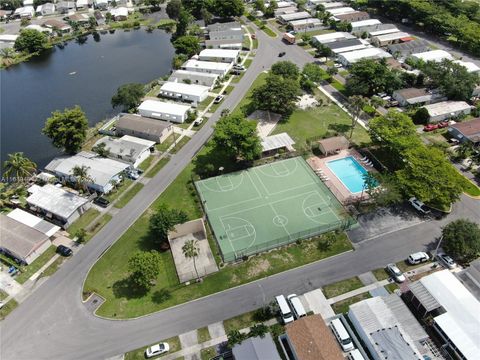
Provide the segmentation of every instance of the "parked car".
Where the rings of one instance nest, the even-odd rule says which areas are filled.
[[[200,118],[196,120],[195,119],[194,126],[198,126],[202,124],[204,119],[202,118]]]
[[[101,207],[106,208],[110,203],[110,201],[105,198],[101,197],[96,197],[98,198],[94,199],[93,203]]]
[[[135,170],[131,170],[126,172],[127,177],[133,180],[137,180],[140,176],[140,174]]]
[[[161,343],[153,345],[146,349],[145,354],[146,358],[151,358],[157,356],[158,356],[167,352],[170,350],[169,344],[167,343]]]
[[[307,315],[307,314],[299,298],[296,294],[291,294],[287,296],[287,299],[291,309],[293,310],[294,316],[297,320],[298,319]]]
[[[71,256],[72,254],[72,250],[68,247],[63,245],[59,245],[56,250],[56,252],[65,257]]]
[[[428,214],[431,212],[425,204],[421,201],[414,197],[413,197],[409,199],[409,203],[418,211],[423,214]]]
[[[440,127],[436,124],[428,124],[424,126],[423,130],[424,132],[428,132],[433,131],[438,129]]]
[[[224,96],[223,95],[219,95],[214,99],[214,103],[217,104],[219,104],[224,98]]]
[[[428,261],[430,259],[428,254],[424,252],[417,252],[408,256],[407,260],[409,264],[413,265]]]
[[[280,52],[278,55],[278,57],[282,57],[286,55],[286,52]]]
[[[390,263],[392,264],[388,264],[386,268],[387,272],[393,277],[395,281],[401,283],[405,281],[407,279],[397,266],[396,264]]]
[[[254,34],[252,34],[251,37],[252,39],[256,39],[256,35]]]
[[[439,129],[441,128],[445,128],[449,126],[449,125],[448,121],[443,121],[441,122],[440,122],[437,124]]]
[[[241,65],[235,64],[237,65],[233,65],[233,69],[243,71],[247,70],[246,69],[243,65]]]
[[[456,267],[457,264],[455,262],[451,257],[445,254],[438,254],[437,257],[448,269],[452,269]]]

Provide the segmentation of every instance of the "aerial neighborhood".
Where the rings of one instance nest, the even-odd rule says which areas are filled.
[[[474,0],[283,0],[86,0],[68,1],[6,0],[0,2],[0,51],[2,120],[0,206],[0,358],[5,360],[48,359],[343,360],[477,360],[480,356],[480,2]]]

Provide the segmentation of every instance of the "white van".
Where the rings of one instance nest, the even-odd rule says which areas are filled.
[[[296,294],[291,294],[287,296],[287,299],[290,304],[290,306],[293,311],[295,318],[298,319],[307,315],[305,310],[299,298]]]
[[[365,359],[361,353],[360,350],[356,349],[350,352],[347,358],[349,360],[365,360]]]
[[[330,324],[330,326],[337,340],[340,344],[344,352],[350,351],[355,349],[355,348],[351,339],[340,319],[339,320],[338,318],[333,320]]]
[[[283,294],[278,296],[276,296],[276,300],[279,306],[282,319],[284,323],[285,324],[295,321],[291,310]]]

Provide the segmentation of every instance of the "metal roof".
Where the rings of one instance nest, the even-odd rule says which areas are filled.
[[[453,58],[451,54],[443,50],[434,50],[430,51],[412,54],[412,58],[420,59],[426,62],[428,61],[432,61],[439,62],[445,59],[452,60],[453,60]]]
[[[282,148],[293,149],[292,145],[296,143],[295,142],[287,133],[281,133],[279,134],[265,137],[262,141],[262,148],[263,152]]]
[[[49,237],[53,236],[60,228],[60,227],[42,219],[21,209],[17,208],[7,214],[8,217],[13,219],[19,222],[43,233]]]
[[[232,350],[235,359],[238,360],[281,360],[274,342],[269,332],[263,338],[259,337],[249,338],[245,340],[240,344],[235,345]]]
[[[370,334],[375,343],[377,348],[382,349],[378,355],[379,358],[387,360],[423,360],[423,357],[420,356],[416,349],[411,347],[402,334],[396,325],[392,327],[380,329]]]
[[[161,92],[168,92],[187,95],[198,96],[202,96],[210,90],[209,87],[194,84],[190,84],[174,82],[165,82],[161,87]]]
[[[184,116],[186,112],[190,109],[190,105],[183,105],[175,103],[161,101],[153,100],[146,100],[142,102],[138,108],[139,111],[150,111],[167,114],[179,116]]]
[[[463,101],[444,101],[436,103],[425,105],[424,108],[426,108],[430,116],[433,117],[441,115],[453,113],[459,111],[463,111],[472,108],[469,104]]]
[[[155,142],[127,135],[120,138],[104,137],[98,140],[95,144],[95,146],[102,144],[105,144],[105,148],[110,152],[110,156],[115,157],[121,157],[123,160],[132,162],[133,163],[138,159],[140,155],[147,151],[153,146],[155,145]]]

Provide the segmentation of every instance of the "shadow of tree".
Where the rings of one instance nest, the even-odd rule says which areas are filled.
[[[168,290],[164,288],[153,293],[151,298],[154,303],[159,304],[160,304],[170,299],[172,296],[169,290]]]
[[[112,285],[112,289],[113,293],[116,298],[124,298],[128,300],[133,299],[137,299],[145,296],[148,292],[148,290],[143,288],[138,288],[132,281],[130,277],[117,281]]]
[[[338,133],[342,133],[344,134],[351,130],[351,126],[348,124],[329,124],[328,127],[329,130],[332,130]]]
[[[220,175],[220,173],[227,173],[244,169],[250,166],[251,164],[247,162],[234,162],[223,150],[218,148],[213,144],[209,144],[207,147],[207,152],[203,153],[197,155],[193,162],[194,167],[193,172],[201,178],[206,178]],[[223,168],[223,172],[220,172],[219,168]]]

